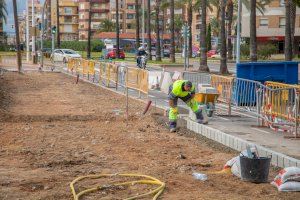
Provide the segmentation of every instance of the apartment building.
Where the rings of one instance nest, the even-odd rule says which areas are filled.
[[[105,19],[109,19],[110,17],[110,1],[108,0],[79,0],[79,25],[78,32],[80,41],[81,40],[87,40],[88,34],[88,32],[89,10],[91,13],[91,26],[92,36],[94,36],[99,30],[101,22]]]
[[[256,27],[257,25],[257,37],[258,45],[268,43],[274,44],[278,46],[278,53],[284,53],[285,28],[285,9],[284,0],[273,0],[268,6],[267,5],[263,14],[257,10]],[[250,13],[245,6],[242,9],[242,37],[246,38],[250,38]],[[298,7],[296,11],[295,35],[296,50],[299,52],[300,38],[300,10]]]
[[[79,14],[78,10],[79,0],[59,0],[59,20],[60,24],[59,25],[60,33],[60,37],[62,41],[78,40],[78,28],[79,22],[78,17],[79,19]],[[57,26],[57,9],[56,0],[52,0],[51,3],[51,25],[53,26]]]

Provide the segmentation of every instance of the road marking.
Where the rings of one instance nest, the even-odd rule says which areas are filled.
[[[260,132],[267,133],[269,134],[270,132],[258,129],[259,128],[250,128],[252,129]]]
[[[151,95],[147,95],[151,98],[155,98],[155,96]]]

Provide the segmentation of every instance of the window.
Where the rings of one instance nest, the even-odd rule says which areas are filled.
[[[267,26],[268,28],[268,19],[260,19],[260,26]]]
[[[64,32],[73,32],[72,25],[65,25],[64,28]]]
[[[196,27],[196,29],[200,29],[201,28],[201,24],[197,24]]]
[[[84,19],[84,14],[82,12],[80,15],[80,19]]]
[[[106,9],[106,4],[101,4],[101,9]]]
[[[83,29],[84,28],[84,24],[80,24],[80,28]]]
[[[93,13],[92,16],[93,19],[99,19],[100,18],[100,14],[98,13]]]
[[[134,14],[127,14],[127,19],[134,19]]]
[[[101,19],[107,18],[107,15],[105,13],[101,13],[100,16]]]
[[[80,5],[80,9],[84,9],[84,3],[81,3]]]
[[[134,10],[135,8],[135,6],[133,5],[127,5],[127,9],[130,10]]]
[[[127,29],[133,29],[133,28],[132,24],[127,24]]]
[[[72,23],[72,17],[70,16],[68,16],[64,18],[64,22],[67,23]]]
[[[284,28],[286,23],[285,17],[281,17],[280,19],[279,17],[279,28]]]
[[[94,3],[93,5],[92,3],[92,8],[99,8],[99,4],[98,3]]]
[[[64,13],[67,14],[72,14],[72,8],[70,7],[65,7],[64,9]]]

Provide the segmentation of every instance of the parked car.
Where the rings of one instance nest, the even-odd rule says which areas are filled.
[[[209,50],[207,53],[207,57],[210,58],[215,55],[218,54],[217,50]]]
[[[115,59],[116,57],[116,48],[114,48],[109,50],[108,51],[108,52],[105,57],[107,58],[105,59]],[[123,49],[119,49],[119,59],[125,59],[125,53]]]
[[[70,49],[55,49],[52,53],[50,59],[53,62],[62,62],[67,63],[69,58],[81,58],[82,56],[75,51]]]
[[[163,52],[163,57],[170,57],[170,50],[168,49],[164,49]],[[151,47],[151,55],[152,57],[156,57],[156,48],[155,47]]]

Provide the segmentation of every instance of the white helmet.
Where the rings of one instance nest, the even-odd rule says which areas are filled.
[[[137,49],[140,51],[144,50],[144,47],[142,46]]]

